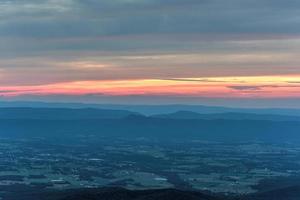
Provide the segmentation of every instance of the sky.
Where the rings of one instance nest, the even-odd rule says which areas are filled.
[[[238,106],[266,107],[270,106],[283,107],[300,107],[300,91],[300,1],[294,0],[141,0],[0,0],[0,100],[74,101],[100,103],[163,103],[208,104],[212,102],[217,105],[234,106],[239,102]]]

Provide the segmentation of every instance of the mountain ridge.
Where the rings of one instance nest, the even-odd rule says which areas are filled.
[[[228,112],[222,113],[203,114],[199,113],[190,111],[179,111],[172,113],[168,114],[152,115],[151,117],[157,118],[174,119],[199,119],[212,120],[221,119],[242,120],[262,120],[281,121],[300,121],[300,117],[296,116],[279,115],[265,114],[245,113]]]
[[[156,105],[132,105],[110,104],[106,104],[84,103],[76,103],[54,102],[42,102],[20,101],[0,101],[0,107],[37,107],[41,108],[45,107],[52,108],[95,108],[104,109],[123,110],[127,110],[132,112],[136,112],[140,113],[144,115],[149,115],[164,114],[173,113],[182,110],[190,111],[205,114],[217,113],[232,112],[252,113],[261,114],[268,114],[300,116],[300,109],[290,108],[240,108],[217,106],[193,105],[176,104]]]
[[[139,113],[122,110],[114,110],[94,108],[43,108],[21,107],[5,107],[0,109],[0,119],[60,119],[64,120],[81,119],[109,119],[122,118],[126,117],[130,115],[140,115]]]
[[[114,138],[129,138],[133,139],[140,138],[145,138],[164,141],[173,140],[198,140],[224,142],[247,142],[251,141],[270,142],[293,142],[300,141],[300,137],[299,133],[300,127],[300,122],[281,121],[283,122],[248,120],[199,120],[195,119],[189,120],[152,118],[141,116],[130,116],[130,117],[118,119],[84,119],[72,120],[16,119],[0,119],[0,137],[24,138],[29,137],[41,137],[61,139],[73,139],[79,136],[93,136],[97,138],[103,137]]]

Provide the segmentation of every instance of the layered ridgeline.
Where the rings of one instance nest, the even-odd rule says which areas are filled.
[[[230,120],[262,120],[267,121],[265,120],[274,121],[300,121],[300,117],[298,116],[277,115],[267,114],[244,113],[239,113],[231,112],[221,113],[203,114],[195,112],[187,111],[179,111],[173,113],[167,114],[163,114],[155,115],[151,116],[155,118],[168,119],[190,119],[211,120],[223,119]]]
[[[92,119],[115,119],[122,118],[126,117],[130,115],[140,115],[135,112],[126,111],[122,110],[109,110],[103,109],[83,108],[79,109],[61,108],[41,108],[19,107],[5,107],[0,109],[0,119],[19,119],[54,120],[69,120]]]
[[[117,137],[124,138],[142,138],[160,140],[193,140],[243,142],[257,141],[268,142],[291,142],[300,141],[300,121],[298,116],[272,115],[266,115],[243,113],[232,113],[202,114],[183,111],[166,115],[162,115],[144,116],[135,112],[118,110],[98,109],[91,108],[87,109],[49,108],[0,108],[0,137],[26,137],[67,138],[81,138],[87,136],[92,136],[96,138],[107,137],[113,138]]]
[[[24,107],[37,108],[71,108],[75,109],[86,108],[92,108],[112,110],[127,110],[133,112],[137,112],[147,116],[151,115],[155,115],[172,113],[180,111],[189,111],[204,114],[227,113],[241,113],[260,114],[279,115],[300,116],[300,109],[276,108],[234,108],[215,106],[191,105],[172,104],[168,105],[129,105],[107,104],[97,104],[75,103],[61,103],[51,102],[53,103],[45,102],[41,102],[19,101],[0,101],[0,107],[16,107],[20,108]]]

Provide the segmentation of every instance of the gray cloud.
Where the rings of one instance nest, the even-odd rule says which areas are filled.
[[[160,79],[163,80],[177,81],[188,82],[211,82],[222,83],[226,83],[226,81],[213,80],[207,79],[192,79],[188,78],[190,79],[180,78],[170,78],[168,79]]]
[[[276,0],[229,0],[225,1],[213,0],[189,0],[185,1],[173,0],[141,0],[137,1],[131,0],[103,0],[99,1],[95,0],[87,0],[83,1],[77,0],[44,0],[40,1],[30,0],[25,2],[20,1],[4,1],[0,2],[0,10],[4,19],[0,25],[0,35],[5,36],[36,37],[48,38],[59,37],[98,36],[150,34],[159,34],[166,33],[178,34],[197,33],[259,33],[298,34],[300,30],[300,25],[299,14],[300,5],[299,1],[293,0],[282,1]]]
[[[247,91],[256,91],[261,90],[263,86],[228,86],[228,88],[236,90]]]
[[[255,86],[241,85],[231,85],[233,86],[228,86],[226,87],[234,90],[247,91],[259,91],[263,89],[264,88],[300,88],[300,85],[259,85]]]
[[[0,68],[1,84],[17,83],[22,84],[34,84],[91,79],[154,78],[192,77],[234,75],[282,74],[300,73],[299,60],[294,56],[300,51],[300,20],[299,16],[300,6],[300,0],[229,0],[223,1],[217,0],[102,0],[0,0]],[[116,66],[112,68],[85,70],[68,68],[60,63],[78,61],[82,60],[97,62]],[[146,56],[145,60],[125,60],[121,56]],[[160,55],[173,54],[174,58],[151,59],[152,54]],[[209,53],[211,57],[222,58],[208,61],[202,57]],[[254,55],[249,57],[237,58],[241,55]],[[187,54],[192,56],[179,56]],[[260,53],[266,57],[261,57]],[[281,57],[282,52],[285,56]]]

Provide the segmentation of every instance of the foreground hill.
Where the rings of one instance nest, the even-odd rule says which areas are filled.
[[[101,191],[89,191],[79,192],[72,194],[67,195],[63,198],[61,200],[92,200],[121,200],[119,199],[126,200],[217,200],[217,198],[206,195],[199,192],[186,192],[178,190],[172,189],[153,190],[137,191],[133,191],[122,189],[109,189]]]
[[[259,193],[251,195],[248,196],[243,198],[243,200],[299,200],[300,198],[300,186],[296,185],[298,186],[292,186],[270,191],[266,192]]]
[[[86,189],[62,190],[50,190],[46,191],[40,190],[25,190],[21,192],[16,193],[12,192],[4,198],[7,200],[74,200],[299,200],[300,194],[300,186],[292,186],[294,187],[289,187],[262,193],[255,194],[242,196],[236,197],[238,196],[223,196],[211,194],[210,195],[195,191],[185,191],[174,189],[143,190],[129,190],[121,188],[108,188]]]
[[[39,192],[41,191],[25,191],[21,193],[13,194],[7,196],[5,200],[68,200],[220,200],[218,198],[211,196],[198,192],[184,191],[173,189],[146,190],[133,191],[120,188],[100,188],[98,189],[79,189],[75,190],[55,191]]]

